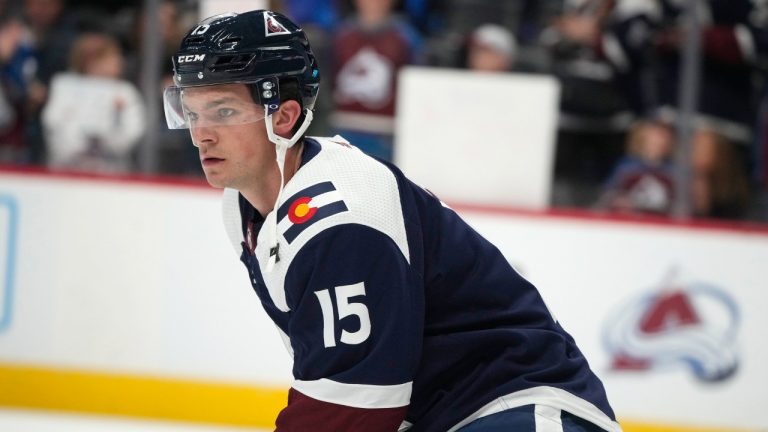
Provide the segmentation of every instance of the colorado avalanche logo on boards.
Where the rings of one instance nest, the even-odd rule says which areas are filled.
[[[736,339],[739,322],[739,312],[735,301],[723,290],[709,283],[695,282],[686,284],[668,283],[662,284],[660,288],[637,297],[618,309],[606,322],[603,333],[604,344],[612,357],[612,369],[620,371],[645,371],[676,368],[687,366],[698,379],[707,382],[723,381],[731,377],[738,368],[738,358]]]
[[[11,324],[12,300],[15,264],[15,240],[17,229],[17,209],[16,202],[11,196],[0,195],[0,332],[6,329]]]
[[[264,16],[265,24],[264,22],[265,32],[265,36],[273,36],[283,34],[290,34],[290,31],[285,28],[274,16],[274,15],[269,13],[265,13]]]

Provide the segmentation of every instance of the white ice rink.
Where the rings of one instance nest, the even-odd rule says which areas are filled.
[[[264,432],[268,429],[259,429],[202,425],[189,423],[166,422],[139,420],[119,417],[105,416],[87,416],[47,411],[19,410],[13,410],[2,408],[0,412],[0,431],[8,432],[156,432]]]

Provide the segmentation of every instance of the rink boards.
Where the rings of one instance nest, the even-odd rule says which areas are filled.
[[[270,427],[285,401],[292,363],[271,323],[261,309],[220,222],[219,192],[200,185],[130,179],[116,180],[4,170],[0,176],[0,406],[101,413],[222,424]],[[588,217],[581,214],[533,213],[457,205],[456,210],[501,248],[514,267],[537,285],[559,321],[571,332],[606,385],[613,406],[627,431],[757,430],[768,427],[768,388],[754,383],[768,383],[768,348],[764,342],[768,319],[764,312],[768,303],[764,263],[768,262],[768,230],[760,227],[730,228]]]

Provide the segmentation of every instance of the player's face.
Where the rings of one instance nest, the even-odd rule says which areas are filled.
[[[254,102],[247,87],[242,84],[228,84],[186,89],[183,98],[185,112],[189,119],[191,136],[194,143],[198,148],[202,167],[208,181],[213,187],[227,187],[242,190],[257,188],[264,177],[278,172],[275,162],[275,147],[268,140],[263,122],[264,110]]]

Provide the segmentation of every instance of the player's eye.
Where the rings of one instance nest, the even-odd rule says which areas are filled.
[[[198,120],[199,119],[199,115],[197,113],[189,111],[185,111],[187,112],[185,113],[188,120],[189,121],[193,122]]]
[[[234,109],[228,108],[222,108],[218,109],[217,114],[219,118],[224,119],[232,116],[237,113]]]

